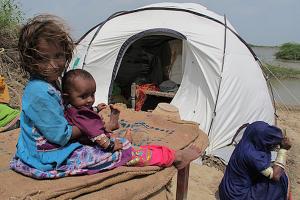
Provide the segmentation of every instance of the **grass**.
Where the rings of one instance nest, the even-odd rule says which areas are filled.
[[[275,66],[268,64],[263,64],[263,70],[266,75],[271,78],[275,76],[280,79],[295,78],[300,78],[300,70],[298,70],[287,68]]]

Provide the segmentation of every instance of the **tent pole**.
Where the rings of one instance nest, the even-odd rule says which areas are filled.
[[[220,75],[218,90],[215,104],[214,108],[213,115],[210,125],[208,133],[208,137],[210,134],[211,130],[214,119],[216,115],[216,109],[218,101],[221,85],[222,79],[222,75],[224,67],[224,63],[226,50],[226,46],[227,30],[227,22],[225,14],[224,17],[224,28],[225,26],[224,33],[224,43],[223,52],[222,65]]]

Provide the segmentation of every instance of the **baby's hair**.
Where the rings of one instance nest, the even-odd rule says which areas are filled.
[[[68,32],[64,29],[65,25],[61,21],[63,20],[53,15],[39,15],[28,21],[22,28],[20,32],[18,46],[19,51],[20,55],[21,68],[28,73],[33,76],[47,77],[47,71],[42,71],[44,70],[38,68],[37,65],[40,61],[39,60],[41,57],[40,53],[37,49],[40,39],[44,39],[47,42],[57,46],[62,47],[65,54],[66,64],[67,64],[71,61],[74,47],[74,43]]]
[[[85,80],[94,80],[93,76],[87,71],[82,69],[74,69],[65,73],[62,79],[62,92],[65,93],[69,93],[73,88],[75,79],[77,78],[81,78]]]

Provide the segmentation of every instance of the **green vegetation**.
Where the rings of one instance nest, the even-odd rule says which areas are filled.
[[[13,0],[0,0],[0,48],[11,48],[16,46],[17,37],[19,24],[20,24],[23,19],[23,14],[18,4]]]
[[[1,0],[0,3],[0,25],[1,29],[6,28],[15,28],[22,20],[22,13],[18,5],[15,1],[11,0]]]
[[[275,55],[277,59],[294,60],[300,60],[300,44],[294,43],[286,43],[282,45],[281,45],[279,50]]]
[[[21,99],[23,89],[25,84],[28,79],[23,71],[19,68],[19,58],[17,48],[19,28],[19,24],[23,21],[23,13],[22,13],[18,3],[14,0],[0,0],[0,62],[0,74],[5,77],[5,81],[9,86],[10,100],[9,105],[13,108],[21,108],[20,98]]]
[[[264,64],[263,66],[263,70],[266,75],[271,78],[275,76],[276,77],[280,79],[291,78],[300,78],[300,70],[298,70],[287,68],[282,67],[274,66],[268,64]]]

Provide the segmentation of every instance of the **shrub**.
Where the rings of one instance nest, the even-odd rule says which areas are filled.
[[[16,46],[17,37],[18,33],[18,28],[20,23],[23,19],[23,14],[20,9],[18,4],[13,0],[0,0],[0,48],[11,48]]]
[[[275,55],[277,59],[295,60],[300,60],[300,44],[294,43],[286,43],[282,45],[281,45],[279,50]]]
[[[18,4],[13,0],[1,0],[0,3],[0,23],[1,29],[4,28],[15,28],[22,20],[23,19],[22,16],[23,15],[20,9]]]

